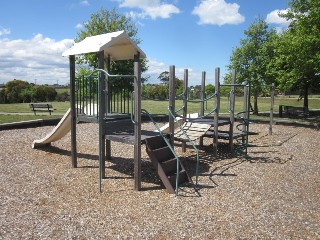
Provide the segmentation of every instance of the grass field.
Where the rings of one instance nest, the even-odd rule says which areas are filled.
[[[0,124],[8,122],[25,121],[25,120],[53,118],[61,117],[67,110],[70,104],[69,102],[53,102],[54,111],[54,115],[50,116],[47,112],[41,113],[37,113],[37,116],[34,116],[32,111],[31,111],[28,103],[10,104],[0,104]],[[153,114],[167,114],[168,101],[162,101],[142,100],[142,108],[147,110]],[[303,107],[303,100],[297,101],[297,97],[276,97],[274,105],[274,112],[278,112],[279,106],[280,105],[298,106]],[[271,103],[270,102],[270,98],[258,98],[258,104],[259,112],[269,112]],[[309,98],[309,109],[320,109],[320,97],[315,97]],[[220,113],[228,113],[228,107],[229,103],[227,97],[221,97],[220,102]],[[188,102],[188,113],[199,113],[200,109],[200,103],[196,103]],[[243,100],[241,97],[237,97],[235,102],[236,102],[235,112],[240,112],[243,108]],[[207,103],[205,109],[205,113],[209,113],[215,108],[215,104],[213,100]],[[176,104],[176,109],[182,108],[182,101],[177,99]],[[22,115],[8,115],[13,113],[25,113]]]

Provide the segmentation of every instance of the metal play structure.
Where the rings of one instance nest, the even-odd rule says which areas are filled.
[[[235,139],[239,145],[240,144],[242,149],[247,152],[250,117],[249,102],[250,104],[250,84],[246,82],[242,84],[236,84],[236,72],[232,71],[232,82],[229,84],[220,84],[220,68],[215,68],[215,93],[206,97],[205,88],[206,72],[202,72],[200,99],[194,100],[189,99],[188,86],[188,70],[185,68],[184,75],[184,90],[181,95],[183,102],[182,107],[176,110],[175,105],[176,96],[174,95],[175,83],[175,66],[170,66],[170,76],[169,87],[170,91],[169,98],[169,117],[169,124],[173,127],[173,122],[178,120],[174,117],[179,117],[186,121],[201,124],[209,124],[211,128],[200,136],[200,141],[199,145],[203,145],[203,138],[208,137],[213,139],[212,146],[213,144],[213,152],[214,156],[217,156],[217,148],[219,139],[229,140],[229,150],[233,152],[233,145]],[[230,87],[231,89],[229,95],[229,119],[223,118],[223,119],[219,116],[220,108],[220,91],[221,87]],[[244,95],[243,98],[243,109],[241,112],[235,113],[235,88],[243,88]],[[189,102],[200,103],[199,114],[195,117],[187,117],[193,115],[188,112],[188,104]],[[205,104],[209,101],[214,101],[215,103],[214,107],[207,112],[205,112]],[[218,129],[222,126],[228,126],[228,131]],[[172,127],[170,135],[174,137],[174,131]],[[234,122],[236,117],[241,122]],[[182,146],[185,151],[185,143]]]
[[[218,140],[227,133],[219,131],[218,127],[227,123],[230,127],[227,139],[229,139],[232,151],[233,139],[241,136],[243,145],[246,149],[248,142],[248,134],[249,122],[245,120],[241,127],[241,134],[237,137],[233,131],[234,117],[234,93],[230,92],[230,120],[219,119],[220,97],[220,71],[218,67],[215,72],[215,93],[207,97],[203,94],[200,101],[201,105],[200,116],[196,118],[188,118],[187,108],[188,98],[188,70],[185,71],[183,102],[183,108],[175,110],[175,67],[170,65],[169,80],[169,98],[168,109],[169,121],[166,127],[160,128],[147,110],[141,109],[141,59],[146,57],[145,53],[136,45],[124,31],[119,31],[85,38],[62,54],[69,57],[70,69],[70,86],[71,98],[70,109],[54,130],[45,138],[34,142],[34,148],[49,144],[65,135],[67,131],[71,130],[71,151],[72,167],[77,168],[77,121],[98,123],[99,129],[99,190],[102,191],[102,183],[106,175],[106,160],[111,158],[111,141],[134,145],[133,155],[134,163],[134,190],[141,190],[141,150],[142,144],[146,144],[146,150],[156,171],[168,192],[178,194],[179,185],[186,182],[193,184],[193,180],[186,171],[174,149],[174,141],[178,141],[192,145],[197,155],[196,174],[196,181],[194,185],[197,188],[199,171],[199,156],[195,141],[199,140],[201,145],[204,137],[213,137],[213,149],[216,155]],[[113,101],[115,96],[111,89],[119,80],[133,85],[131,103],[130,107],[128,101],[123,107],[124,111],[114,112]],[[96,53],[98,60],[98,68],[88,76],[76,77],[76,56],[89,53]],[[120,60],[133,60],[133,75],[115,75],[110,73],[110,62]],[[242,113],[243,119],[249,119],[248,111],[250,95],[250,84],[239,85],[235,84],[235,71],[231,87],[244,87],[245,94],[244,109]],[[143,114],[154,124],[155,131],[141,129]],[[215,101],[215,107],[208,113],[204,114],[204,104],[212,99]],[[205,87],[205,74],[204,72],[202,82],[203,93]],[[182,110],[182,116],[178,113]],[[131,113],[127,115],[128,109]]]

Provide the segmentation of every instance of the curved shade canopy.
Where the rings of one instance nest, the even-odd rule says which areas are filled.
[[[83,54],[88,53],[99,52],[103,50],[106,58],[109,54],[112,60],[126,60],[133,59],[135,54],[140,53],[140,58],[145,58],[146,56],[145,54],[129,36],[123,31],[119,31],[110,33],[87,37],[80,42],[76,43],[70,48],[64,52],[63,52],[62,56],[66,56]]]

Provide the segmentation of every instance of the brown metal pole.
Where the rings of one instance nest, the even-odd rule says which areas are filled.
[[[176,66],[172,65],[169,70],[169,106],[172,110],[174,114],[175,108],[175,67]],[[174,121],[173,117],[169,114],[169,125],[170,139],[170,143],[172,146],[173,148],[174,144]]]
[[[205,87],[206,73],[204,70],[202,73],[201,90],[201,99],[200,112],[200,116],[202,117],[204,116],[205,108],[205,104],[204,99],[206,98]],[[202,146],[203,146],[203,137],[201,136],[199,140],[199,145]]]
[[[76,129],[76,122],[77,114],[76,101],[76,97],[75,90],[76,92],[75,85],[75,56],[70,54],[69,58],[70,70],[70,95],[71,99],[70,103],[71,113],[71,153],[72,163],[72,167],[75,168],[77,167],[77,148]]]
[[[106,151],[105,145],[106,147],[105,138],[105,120],[104,120],[106,113],[105,91],[106,87],[104,76],[104,73],[100,72],[99,73],[99,90],[100,88],[99,95],[99,100],[98,104],[99,108],[99,115],[98,113],[99,121],[99,162],[100,176],[100,180],[105,177],[105,170],[106,154],[105,149]],[[98,67],[100,69],[104,69],[104,51],[100,51],[99,53],[99,57],[98,62],[99,60]],[[100,190],[101,192],[101,187]]]
[[[135,98],[134,105],[135,103],[134,112],[134,122],[135,120],[134,129],[134,135],[135,139],[134,150],[134,177],[135,183],[134,187],[136,191],[141,189],[141,70],[140,53],[137,53],[134,57],[134,73],[135,77],[134,86],[134,100]]]
[[[235,99],[235,88],[234,84],[236,83],[236,70],[233,69],[232,72],[232,80],[231,84],[232,84],[231,88],[230,97],[230,119],[229,136],[229,147],[231,153],[233,150],[233,135],[234,121],[234,117]]]
[[[271,90],[271,99],[270,114],[270,118],[269,131],[269,135],[272,135],[273,118],[274,106],[274,97],[275,89],[275,85],[276,84],[272,83]]]
[[[219,118],[220,100],[220,80],[219,82],[220,76],[220,68],[216,68],[215,71],[215,90],[217,95],[216,98],[217,103],[216,101],[217,108],[214,114],[214,128],[213,147],[213,154],[216,158],[217,156],[218,138],[218,128]]]

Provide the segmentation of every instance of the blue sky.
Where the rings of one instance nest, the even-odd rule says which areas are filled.
[[[68,59],[61,56],[62,52],[71,46],[74,39],[84,23],[90,19],[90,15],[102,7],[108,9],[117,8],[120,13],[131,16],[138,29],[138,35],[142,42],[139,46],[146,54],[149,61],[149,70],[143,75],[150,76],[149,83],[158,83],[157,78],[161,72],[168,70],[170,65],[175,65],[177,77],[182,78],[183,69],[188,68],[190,85],[200,84],[202,71],[207,71],[207,83],[213,80],[215,67],[220,67],[222,76],[225,72],[233,49],[239,46],[241,38],[245,37],[244,33],[255,20],[259,18],[266,20],[270,25],[280,30],[287,26],[287,22],[277,16],[277,12],[287,10],[289,0],[149,0],[49,0],[45,1],[27,0],[6,0],[1,2],[0,15],[0,84],[13,79],[19,79],[40,84],[66,84],[69,80]]]

